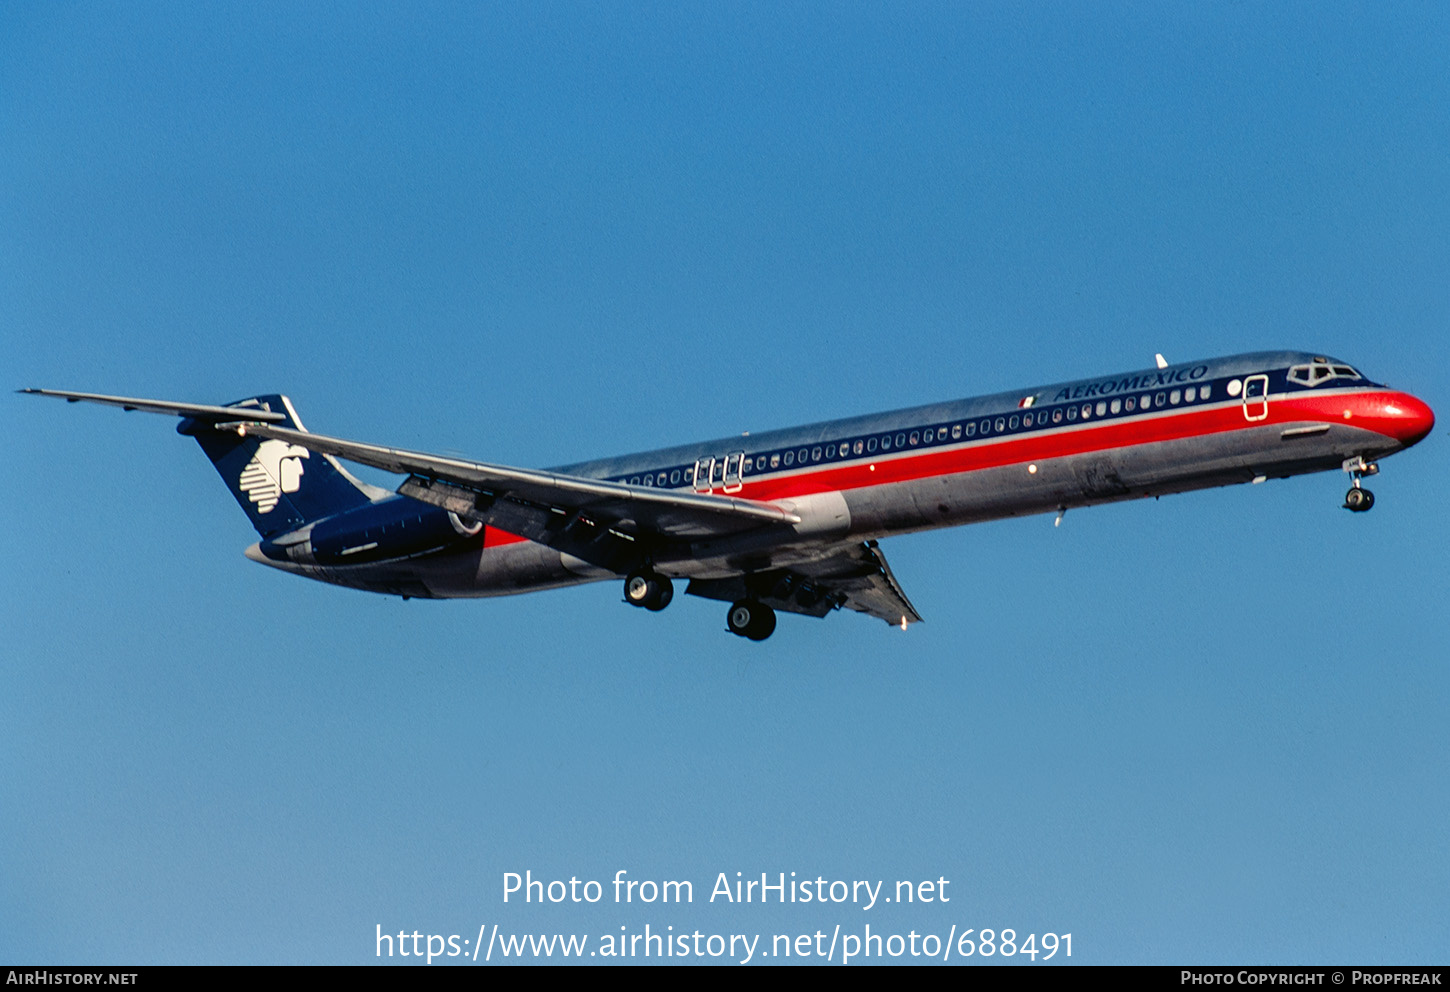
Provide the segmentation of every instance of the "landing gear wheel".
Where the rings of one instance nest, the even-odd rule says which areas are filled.
[[[650,571],[636,571],[625,579],[624,592],[626,602],[656,612],[664,609],[671,602],[673,595],[673,585],[669,578]]]
[[[1345,498],[1344,508],[1354,512],[1366,512],[1374,506],[1374,494],[1367,489],[1356,487],[1348,491]]]
[[[763,641],[772,634],[776,626],[775,612],[770,608],[752,600],[742,600],[733,604],[727,615],[727,625],[730,632],[755,641]]]

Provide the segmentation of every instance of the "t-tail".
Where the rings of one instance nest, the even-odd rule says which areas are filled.
[[[260,535],[265,538],[371,502],[374,496],[392,495],[358,481],[330,456],[312,452],[301,446],[274,439],[262,439],[214,429],[219,417],[212,414],[185,417],[177,427],[178,433],[194,436]],[[276,426],[305,431],[288,397],[269,393],[226,405],[238,411],[237,420],[246,420],[248,411],[263,411],[271,415],[265,418]]]

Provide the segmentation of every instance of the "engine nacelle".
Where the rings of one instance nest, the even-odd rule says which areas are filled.
[[[335,566],[411,558],[441,549],[478,535],[483,529],[483,523],[465,520],[453,512],[407,500],[383,500],[263,541],[259,548],[267,559],[310,565]]]

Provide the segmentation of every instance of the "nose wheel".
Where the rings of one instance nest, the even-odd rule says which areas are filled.
[[[1375,500],[1374,494],[1369,490],[1362,487],[1361,482],[1362,477],[1378,474],[1379,469],[1377,463],[1368,462],[1361,456],[1345,460],[1343,469],[1350,474],[1352,481],[1352,488],[1347,492],[1343,508],[1355,512],[1365,512],[1373,507]]]
[[[1359,487],[1348,489],[1343,507],[1353,512],[1365,512],[1373,507],[1375,498],[1371,490]]]

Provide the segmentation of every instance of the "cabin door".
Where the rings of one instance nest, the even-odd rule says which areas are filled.
[[[1243,408],[1246,421],[1261,421],[1266,419],[1268,415],[1268,377],[1264,373],[1248,377],[1244,380],[1243,395]]]

